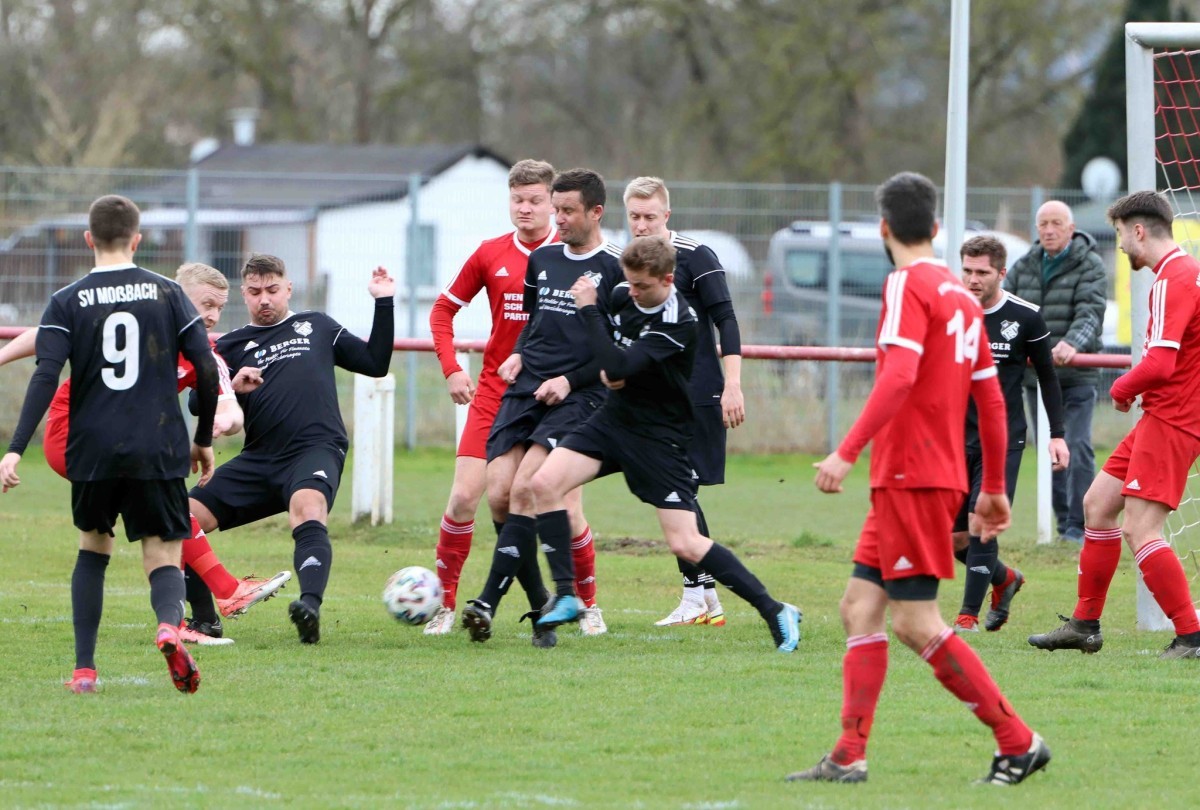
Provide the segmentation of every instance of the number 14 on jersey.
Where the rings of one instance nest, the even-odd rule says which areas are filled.
[[[982,319],[972,316],[969,326],[962,310],[957,310],[946,326],[946,334],[955,338],[955,361],[959,363],[968,362],[973,366],[978,359],[980,338],[982,327]]]

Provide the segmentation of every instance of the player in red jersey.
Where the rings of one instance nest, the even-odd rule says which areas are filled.
[[[513,166],[509,175],[509,214],[516,231],[483,242],[435,302],[429,319],[435,348],[452,399],[456,404],[469,404],[467,423],[459,444],[453,485],[440,529],[436,553],[437,569],[445,590],[444,604],[426,625],[426,635],[447,635],[454,626],[457,585],[471,546],[476,510],[487,486],[486,442],[507,384],[496,374],[500,364],[512,354],[513,348],[529,317],[522,309],[525,274],[529,254],[538,247],[557,241],[557,230],[552,226],[551,185],[555,171],[549,163],[524,159]],[[453,316],[482,290],[486,290],[492,314],[492,327],[483,358],[483,366],[476,386],[455,360]],[[572,549],[577,577],[577,590],[587,607],[595,609],[595,557],[591,534],[584,518],[578,493],[574,493],[571,512],[573,531]],[[508,516],[509,490],[497,476],[487,495],[497,534]]]
[[[188,598],[196,615],[188,618],[180,629],[180,638],[185,642],[206,645],[230,644],[232,640],[224,637],[220,620],[205,589],[195,590],[200,579],[217,598],[217,607],[224,617],[241,615],[251,606],[272,596],[292,577],[289,571],[281,572],[268,580],[255,577],[235,578],[221,563],[193,516],[191,521],[192,537],[182,543],[182,561],[188,576]],[[229,281],[216,269],[202,263],[186,263],[177,268],[176,279],[209,330],[215,326],[228,298]],[[43,441],[43,449],[48,465],[62,477],[66,478],[66,451],[69,428],[70,378],[58,387],[48,410]],[[228,369],[221,357],[213,352],[219,374],[219,391],[217,412],[214,421],[214,436],[237,434],[242,429],[243,414],[236,400]],[[37,329],[29,329],[0,350],[0,365],[34,354]],[[178,387],[180,391],[195,387],[195,370],[191,363],[181,356],[178,360]]]
[[[1130,548],[1148,589],[1174,626],[1176,635],[1160,659],[1200,658],[1200,627],[1186,575],[1177,554],[1163,538],[1164,519],[1179,505],[1191,466],[1200,454],[1200,400],[1195,396],[1200,383],[1200,263],[1180,249],[1172,237],[1173,212],[1165,198],[1152,191],[1139,191],[1115,201],[1107,212],[1134,271],[1150,267],[1155,276],[1149,299],[1149,318],[1141,362],[1114,382],[1109,393],[1117,410],[1126,413],[1141,395],[1142,417],[1113,453],[1084,496],[1085,535],[1079,561],[1078,600],[1072,617],[1051,632],[1030,636],[1029,643],[1044,650],[1076,649],[1095,654],[1103,644],[1099,621],[1110,584],[1119,562],[1122,536]]]
[[[975,512],[987,537],[1008,527],[1011,515],[1005,491],[1006,414],[978,301],[934,254],[932,240],[936,232],[937,189],[923,175],[901,172],[876,189],[884,245],[896,268],[887,278],[877,338],[876,382],[861,415],[838,449],[817,465],[816,485],[823,492],[836,493],[865,445],[874,439],[870,468],[871,506],[854,555],[854,567],[839,609],[848,636],[843,668],[842,734],[835,748],[814,767],[788,776],[789,781],[861,782],[867,779],[866,744],[886,674],[888,655],[887,612],[897,638],[930,664],[938,681],[993,730],[999,751],[984,782],[1015,785],[1050,761],[1050,751],[1013,710],[973,650],[942,620],[936,600],[939,580],[954,578],[954,561],[949,532],[966,490],[965,451],[962,433],[949,427],[965,424],[968,396],[976,399],[983,456],[983,481]]]

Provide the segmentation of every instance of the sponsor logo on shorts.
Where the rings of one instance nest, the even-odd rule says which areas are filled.
[[[302,337],[307,337],[312,333],[313,329],[310,321],[303,321],[301,322],[297,322],[293,324],[294,331]]]
[[[905,571],[913,569],[913,564],[905,556],[901,556],[897,561],[893,567],[893,571]]]
[[[556,552],[556,548],[544,543],[540,546],[542,551],[547,554]]]
[[[1126,484],[1126,488],[1130,490],[1138,491],[1142,490],[1139,481],[1135,478],[1134,480]]]
[[[328,477],[324,470],[318,470],[311,474],[315,477],[319,477],[327,479]]]
[[[681,503],[682,501],[680,497],[676,491],[672,491],[664,498],[664,502],[669,503]]]

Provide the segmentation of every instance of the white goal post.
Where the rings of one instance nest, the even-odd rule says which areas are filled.
[[[1168,175],[1160,161],[1160,139],[1200,137],[1194,130],[1173,132],[1164,112],[1164,126],[1159,126],[1158,113],[1160,106],[1156,93],[1156,51],[1175,51],[1160,55],[1192,62],[1192,56],[1200,56],[1200,23],[1128,23],[1125,28],[1128,190],[1164,190],[1177,214],[1200,214],[1192,198],[1194,192],[1200,192],[1200,184],[1173,189],[1166,181]],[[1147,301],[1152,280],[1148,273],[1131,273],[1131,328],[1133,364],[1140,360],[1148,318]],[[1196,510],[1195,499],[1200,497],[1195,487],[1196,474],[1194,469],[1184,501],[1169,522],[1165,535],[1182,558],[1196,554],[1184,546],[1185,531],[1196,524],[1186,516],[1185,507]],[[1146,630],[1166,630],[1172,627],[1146,588],[1139,570],[1137,592],[1137,626]],[[1174,105],[1173,91],[1168,87],[1163,91]],[[1182,120],[1176,108],[1174,116]],[[1189,98],[1185,89],[1182,97]]]

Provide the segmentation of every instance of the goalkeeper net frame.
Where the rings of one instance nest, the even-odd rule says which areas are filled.
[[[1200,35],[1200,23],[1128,23],[1125,28],[1128,191],[1156,190],[1166,194],[1177,216],[1176,241],[1194,257],[1200,254],[1200,235]],[[1194,597],[1200,584],[1200,471],[1194,464],[1180,508],[1169,515],[1163,534],[1182,559]],[[1139,362],[1148,319],[1147,301],[1152,280],[1148,273],[1133,273],[1131,283],[1132,362]],[[1146,588],[1139,571],[1137,589],[1137,623],[1140,630],[1166,630],[1172,627]]]

